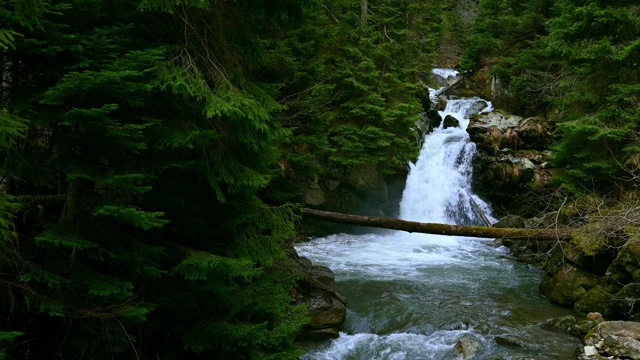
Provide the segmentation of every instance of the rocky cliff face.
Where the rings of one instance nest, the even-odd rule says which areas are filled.
[[[338,167],[329,169],[322,174],[306,184],[302,189],[304,205],[311,208],[337,212],[364,215],[387,216],[393,217],[397,215],[398,207],[405,186],[406,173],[394,175],[386,175],[381,172],[376,164],[370,163],[353,167]],[[359,228],[321,222],[309,222],[311,234],[334,233],[343,231],[348,232],[357,232]]]
[[[551,125],[544,119],[538,117],[526,118],[502,113],[498,111],[483,113],[471,116],[471,120],[467,130],[472,141],[476,143],[480,154],[476,161],[475,178],[474,184],[476,191],[495,205],[494,209],[498,215],[515,214],[529,216],[535,213],[523,205],[531,201],[527,198],[547,185],[551,175],[551,170],[547,164],[551,153],[546,149],[551,142],[552,136],[550,131]]]

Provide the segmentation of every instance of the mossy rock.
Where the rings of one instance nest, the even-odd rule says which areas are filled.
[[[587,291],[596,286],[600,280],[599,276],[578,269],[572,265],[566,264],[553,273],[546,273],[540,286],[541,292],[550,298],[551,301],[558,304],[571,307],[587,293]]]
[[[615,313],[614,306],[612,301],[614,297],[612,294],[608,293],[603,285],[598,285],[588,291],[574,304],[574,308],[577,312],[585,314],[592,312],[599,312],[606,318],[615,317]]]
[[[516,215],[510,214],[503,217],[497,222],[492,226],[499,228],[525,228],[526,224],[525,225],[525,220],[523,217]]]
[[[636,271],[640,270],[640,242],[632,241],[628,241],[625,245],[620,251],[611,266],[610,272],[619,271],[624,271],[629,277],[629,282],[633,279],[633,275]]]
[[[640,312],[637,302],[640,298],[640,283],[631,283],[624,286],[621,291],[615,294],[611,303],[612,307],[618,316],[616,317],[623,319],[633,319]]]
[[[574,232],[574,237],[564,248],[565,259],[580,268],[600,276],[604,275],[617,254],[615,249],[608,246],[591,247],[587,250],[585,250],[584,237],[576,237],[576,233]]]

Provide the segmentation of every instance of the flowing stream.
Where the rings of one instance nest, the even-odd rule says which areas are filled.
[[[302,359],[352,360],[403,359],[570,359],[579,342],[577,338],[541,329],[540,324],[550,318],[571,314],[570,310],[553,305],[539,293],[540,272],[515,261],[505,248],[493,246],[493,240],[408,233],[399,231],[384,231],[364,235],[338,234],[312,240],[297,247],[298,252],[316,263],[328,266],[336,273],[336,290],[348,298],[347,318],[339,338],[330,341],[307,344],[308,353]],[[482,219],[473,209],[472,199],[490,218],[491,208],[473,193],[471,186],[472,167],[471,162],[476,150],[466,131],[469,113],[479,98],[451,99],[441,117],[452,115],[460,121],[460,127],[439,128],[426,136],[417,162],[411,166],[400,206],[400,218],[408,220],[454,224],[483,225]]]

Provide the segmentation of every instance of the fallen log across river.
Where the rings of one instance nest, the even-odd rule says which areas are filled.
[[[561,240],[565,241],[571,239],[571,235],[570,231],[563,229],[532,229],[510,228],[501,228],[481,226],[472,226],[454,225],[434,223],[424,223],[385,217],[356,215],[332,212],[306,208],[302,212],[303,217],[339,223],[404,231],[440,235],[485,238],[498,238],[555,241]]]

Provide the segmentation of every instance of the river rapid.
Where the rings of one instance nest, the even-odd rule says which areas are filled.
[[[338,234],[314,239],[296,247],[299,254],[309,258],[315,263],[329,266],[336,274],[336,290],[348,298],[347,318],[339,338],[329,341],[305,344],[308,352],[302,359],[353,360],[394,359],[570,359],[580,344],[577,338],[542,329],[540,325],[550,318],[571,314],[570,310],[553,305],[539,293],[540,272],[514,260],[506,248],[495,246],[492,240],[460,237],[451,237],[372,229],[368,234]],[[413,221],[471,225],[482,225],[482,219],[473,208],[474,201],[492,221],[490,206],[472,192],[472,164],[475,148],[466,131],[470,109],[480,98],[449,99],[441,116],[452,115],[459,120],[460,126],[444,129],[442,125],[426,136],[418,159],[411,167],[399,209],[400,218]],[[492,110],[489,102],[483,111]]]

